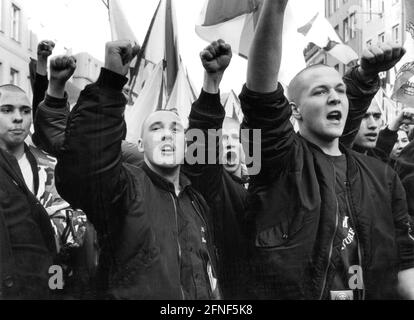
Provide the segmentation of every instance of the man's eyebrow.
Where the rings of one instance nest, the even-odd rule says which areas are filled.
[[[323,84],[319,84],[319,85],[313,87],[312,90],[312,91],[318,89],[327,89],[328,87],[328,86]]]
[[[172,125],[173,126],[177,126],[183,128],[184,126],[180,123],[181,122],[176,121],[172,122],[171,126]]]
[[[17,107],[13,105],[9,104],[4,104],[6,105],[0,105],[0,108],[12,108],[25,109],[29,109],[31,110],[32,108],[33,107],[25,105],[19,106],[17,106]]]
[[[162,122],[158,121],[156,122],[155,122],[151,124],[150,124],[149,128],[154,127],[152,126],[162,125]]]

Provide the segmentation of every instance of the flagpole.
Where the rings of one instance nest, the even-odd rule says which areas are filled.
[[[136,84],[137,78],[142,60],[143,60],[145,52],[149,39],[153,26],[159,10],[161,3],[162,0],[160,0],[156,10],[151,21],[150,25],[143,43],[137,57],[137,61],[135,66],[131,74],[131,78],[129,84],[131,89],[129,95],[131,100],[132,98],[132,94]]]
[[[101,0],[101,1],[105,6],[109,11],[109,0]]]

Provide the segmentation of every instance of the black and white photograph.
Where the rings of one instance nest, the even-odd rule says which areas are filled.
[[[151,311],[154,317],[211,318],[226,316],[262,319],[258,303],[271,301],[414,300],[414,0],[0,0],[0,301],[105,301],[112,300],[159,301]]]

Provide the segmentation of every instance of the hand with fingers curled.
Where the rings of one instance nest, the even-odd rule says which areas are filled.
[[[139,45],[138,45],[126,40],[121,40],[117,41],[109,42],[106,44],[105,63],[105,68],[113,72],[121,75],[126,76],[129,70],[131,62],[135,57],[139,53],[140,49]]]
[[[414,108],[410,107],[406,107],[398,112],[397,116],[389,123],[388,128],[392,131],[397,131],[404,125],[414,125]]]
[[[393,68],[402,58],[405,55],[406,51],[402,46],[396,44],[388,43],[384,43],[376,46],[373,45],[367,48],[363,53],[360,63],[359,71],[362,76],[368,79],[376,78],[379,73],[387,71]]]
[[[200,58],[202,63],[205,70],[208,74],[223,74],[229,65],[231,61],[232,57],[232,51],[231,46],[221,39],[213,42],[200,53]]]
[[[53,41],[49,40],[43,40],[38,44],[37,51],[38,60],[47,60],[52,54],[55,47],[55,43]]]
[[[36,73],[45,76],[47,75],[47,67],[48,59],[52,54],[55,47],[55,43],[53,41],[49,40],[43,40],[38,44],[37,51],[37,58]]]
[[[64,86],[68,80],[72,77],[76,69],[76,62],[77,62],[75,57],[71,56],[61,55],[63,56],[58,56],[52,59],[50,63],[50,81],[58,84],[59,85]]]

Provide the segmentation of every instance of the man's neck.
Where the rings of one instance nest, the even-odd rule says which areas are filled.
[[[0,144],[0,148],[6,151],[10,154],[14,156],[17,160],[19,160],[24,156],[25,152],[25,145],[23,144],[17,145],[19,146],[10,147],[3,145],[5,144]]]
[[[225,167],[224,167],[227,172],[232,175],[240,179],[242,178],[242,167],[240,164],[237,169],[233,171],[233,170],[228,169]]]
[[[337,138],[331,141],[326,141],[310,135],[302,134],[303,137],[310,142],[318,146],[326,155],[333,156],[340,156],[343,154],[342,153],[339,147],[339,138]]]
[[[181,190],[180,185],[180,165],[175,168],[171,168],[166,169],[152,165],[149,161],[145,160],[146,163],[149,168],[154,172],[174,185],[175,192],[177,196],[178,196]]]

